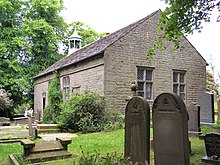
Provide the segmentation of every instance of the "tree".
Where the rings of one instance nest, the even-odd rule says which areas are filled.
[[[83,38],[82,45],[83,46],[84,46],[90,43],[95,41],[100,38],[100,34],[91,28],[90,26],[85,23],[77,21],[78,22],[73,22],[69,24],[69,29],[70,29],[68,33],[68,36],[72,35],[75,29],[76,31],[77,29],[78,34]]]
[[[219,87],[219,86],[215,81],[213,75],[213,74],[208,71],[206,73],[206,91],[208,91],[214,93],[218,96],[220,95],[218,94],[220,94],[218,89]]]
[[[181,46],[179,41],[179,37],[183,35],[187,35],[192,33],[196,30],[201,31],[203,27],[202,23],[206,22],[210,22],[210,17],[214,9],[220,11],[220,1],[218,0],[163,0],[166,4],[170,5],[162,12],[161,13],[159,21],[159,28],[158,30],[160,35],[158,39],[155,43],[153,47],[149,50],[149,56],[152,56],[154,54],[154,50],[158,48],[164,48],[162,42],[163,39],[165,39],[173,42],[176,49],[180,48]],[[219,15],[217,21],[220,21],[220,17]]]
[[[0,16],[1,14],[0,21],[0,78],[0,88],[2,88],[7,91],[11,93],[11,97],[10,98],[14,100],[15,104],[20,100],[21,100],[23,92],[24,92],[25,80],[22,74],[20,73],[24,70],[23,69],[20,64],[19,60],[21,57],[21,49],[22,51],[24,44],[25,46],[25,38],[22,37],[21,23],[23,22],[22,19],[22,12],[21,10],[23,3],[21,0],[0,0]]]
[[[60,53],[60,45],[67,45],[67,39],[72,33],[75,28],[78,30],[79,34],[84,38],[83,45],[85,45],[94,41],[100,37],[99,34],[87,25],[81,22],[77,22],[70,25],[70,31],[68,31],[68,26],[60,15],[60,13],[64,7],[63,4],[63,0],[0,0],[0,78],[0,88],[4,89],[12,94],[10,98],[14,101],[14,107],[16,107],[20,104],[29,100],[33,100],[33,78],[38,74],[63,57],[65,53]],[[64,47],[64,52],[67,52],[67,47]]]
[[[59,45],[64,41],[67,25],[59,14],[63,8],[63,0],[30,0],[26,2],[25,12],[25,19],[22,28],[24,37],[26,40],[26,46],[27,50],[25,52],[23,56],[22,65],[25,69],[23,74],[26,75],[26,80],[29,85],[29,91],[30,96],[33,96],[33,77],[35,76],[60,59],[63,57],[59,52]]]
[[[3,88],[11,93],[11,97],[15,103],[14,106],[20,104],[23,100],[25,94],[29,99],[33,97],[33,77],[35,76],[61,58],[62,56],[58,51],[60,43],[64,42],[67,25],[59,14],[63,8],[63,0],[0,0],[0,54],[0,88]]]

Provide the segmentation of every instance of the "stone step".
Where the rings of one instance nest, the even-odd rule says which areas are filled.
[[[37,129],[60,129],[57,124],[37,124],[36,127],[37,125]]]
[[[72,156],[73,155],[69,152],[65,150],[60,150],[62,151],[51,152],[35,153],[30,154],[26,159],[28,160],[32,163],[36,163],[44,161],[49,161],[64,158],[68,158]]]
[[[31,149],[31,153],[43,152],[47,152],[51,151],[51,152],[59,150],[63,150],[64,149],[62,145],[59,141],[50,141],[48,142],[41,142],[35,143],[35,146]]]
[[[51,129],[37,129],[38,133],[47,132],[60,131],[62,130],[59,128],[53,128]]]

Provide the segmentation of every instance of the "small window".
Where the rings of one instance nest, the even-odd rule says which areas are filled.
[[[78,49],[80,48],[80,41],[76,40],[75,41],[75,48]]]
[[[185,72],[183,71],[173,71],[173,92],[177,94],[184,100],[186,99],[186,92],[185,77]]]
[[[70,93],[70,80],[69,76],[65,76],[67,77],[63,77],[63,100],[65,101],[69,99]]]
[[[152,100],[153,98],[153,70],[152,68],[148,68],[138,67],[137,70],[137,83],[138,87],[137,88],[137,92],[139,96],[143,97],[148,100]]]
[[[70,47],[71,49],[76,47],[74,45],[74,40],[70,40]]]

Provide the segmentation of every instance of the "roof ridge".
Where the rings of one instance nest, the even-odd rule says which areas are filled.
[[[80,49],[69,55],[64,57],[50,66],[45,70],[33,78],[36,78],[52,72],[55,70],[66,67],[73,64],[81,61],[94,56],[103,52],[107,48],[113,44],[121,38],[127,34],[132,30],[139,26],[139,25],[153,16],[158,12],[162,11],[160,9],[139,20],[135,22],[130,24],[127,26],[116,31],[85,46]]]

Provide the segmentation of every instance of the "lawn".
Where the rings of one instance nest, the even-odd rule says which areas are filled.
[[[59,160],[53,161],[49,164],[54,165],[63,164],[67,165],[78,164],[80,157],[82,157],[82,149],[83,151],[85,156],[88,157],[92,155],[100,154],[100,156],[105,156],[109,153],[112,154],[116,154],[118,157],[122,155],[124,151],[124,131],[125,130],[121,129],[120,130],[108,132],[103,132],[87,134],[78,134],[78,137],[74,138],[73,137],[72,143],[68,146],[68,150],[73,154],[73,158],[65,160]],[[191,138],[192,154],[190,158],[191,165],[198,165],[202,164],[201,159],[205,154],[205,149],[203,140],[201,140],[197,138]],[[0,144],[0,162],[3,164],[7,164],[8,155],[11,154],[21,154],[23,153],[23,149],[20,143],[13,143],[11,144]],[[153,153],[151,150],[151,160],[153,157]]]

